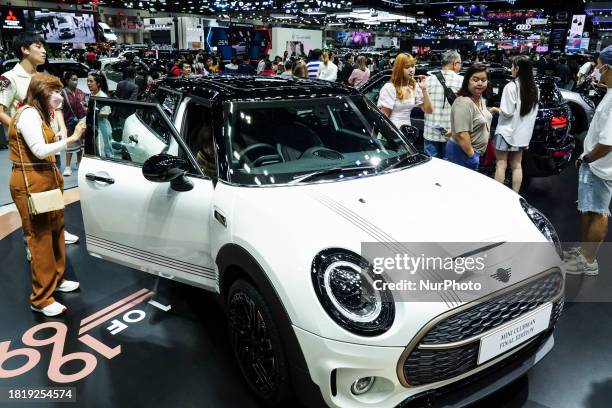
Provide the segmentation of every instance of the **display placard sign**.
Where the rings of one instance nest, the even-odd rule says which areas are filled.
[[[572,23],[570,28],[569,37],[582,37],[582,33],[584,32],[584,27],[586,19],[586,15],[573,15],[572,19]]]
[[[569,22],[569,16],[568,12],[564,11],[559,11],[554,15],[554,19],[552,24],[553,28],[551,31],[550,38],[549,51],[554,52],[560,52],[564,50],[566,41],[566,32]]]
[[[310,50],[322,48],[323,42],[322,31],[318,30],[294,29],[275,27],[272,30],[272,46],[271,55],[283,56],[286,50],[289,56],[307,56]]]
[[[526,20],[526,24],[528,24],[532,26],[537,25],[544,25],[548,24],[548,18],[529,18]]]
[[[11,36],[25,30],[25,22],[24,15],[22,10],[14,7],[0,7],[1,23],[1,27],[3,35],[7,35]]]

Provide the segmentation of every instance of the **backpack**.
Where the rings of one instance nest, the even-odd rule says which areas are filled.
[[[434,75],[438,80],[442,86],[444,91],[445,99],[448,103],[452,106],[457,97],[457,96],[446,84],[444,77],[440,71],[436,71],[438,72],[434,72]],[[444,108],[444,103],[443,106]]]

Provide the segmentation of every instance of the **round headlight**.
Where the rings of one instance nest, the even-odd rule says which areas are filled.
[[[562,248],[560,240],[552,223],[537,209],[529,204],[525,199],[521,198],[520,201],[522,207],[527,215],[534,224],[546,238],[550,242],[554,244],[556,251],[561,258],[562,256]]]
[[[323,307],[331,318],[342,327],[356,334],[367,336],[373,336],[385,332],[393,323],[395,309],[392,294],[383,286],[384,279],[381,275],[373,274],[369,264],[362,257],[349,251],[338,249],[329,249],[319,253],[313,261],[312,270],[312,278],[314,289]]]

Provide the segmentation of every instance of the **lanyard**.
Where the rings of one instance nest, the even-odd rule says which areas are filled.
[[[490,130],[488,122],[480,106],[479,106],[474,102],[472,98],[469,99],[474,103],[474,104],[480,113],[484,121],[486,130],[488,135],[490,132]],[[482,97],[480,100],[482,106]]]

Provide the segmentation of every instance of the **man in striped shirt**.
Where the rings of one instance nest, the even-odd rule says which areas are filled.
[[[309,61],[307,65],[308,75],[308,79],[316,79],[318,78],[322,63],[321,58],[322,53],[320,49],[314,49],[311,53]]]

